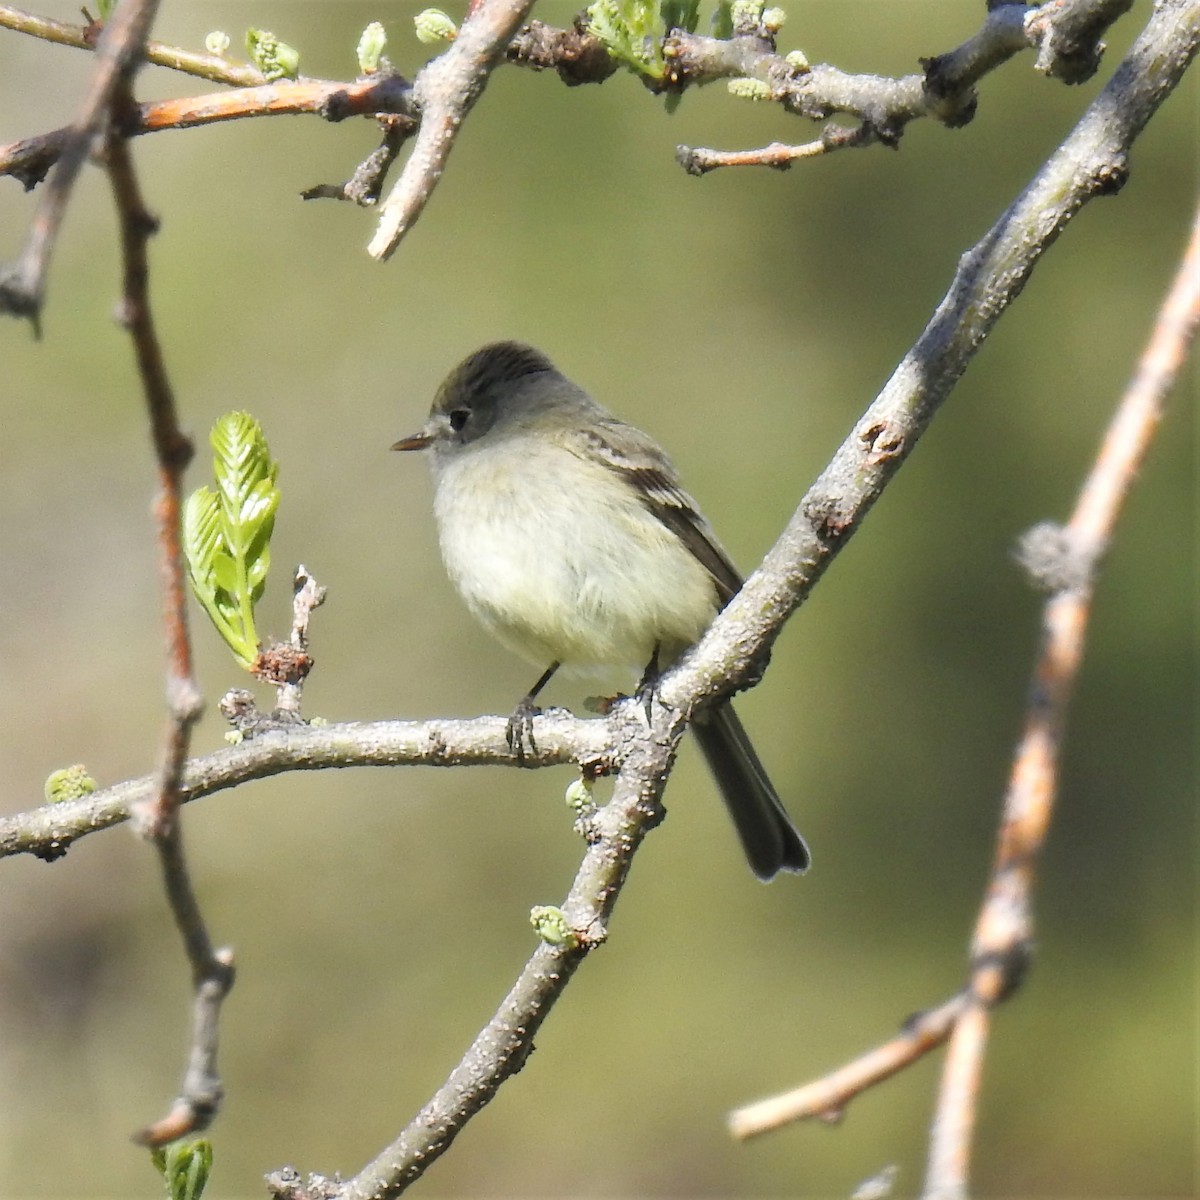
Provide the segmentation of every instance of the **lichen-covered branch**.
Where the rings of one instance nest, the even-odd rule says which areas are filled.
[[[182,804],[255,780],[287,772],[355,767],[413,765],[440,766],[517,765],[505,738],[505,719],[488,717],[469,720],[394,721],[301,726],[262,734],[249,741],[187,761],[179,784]],[[154,793],[155,776],[146,776],[99,789],[77,799],[47,804],[0,819],[0,858],[26,852],[49,861],[62,857],[75,840],[128,820],[134,807]],[[545,766],[576,762],[597,774],[613,769],[616,750],[604,720],[582,720],[561,709],[549,709],[537,718],[537,749],[526,754],[527,765]]]

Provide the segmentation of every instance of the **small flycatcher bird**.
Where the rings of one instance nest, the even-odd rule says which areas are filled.
[[[700,638],[714,616],[741,587],[741,578],[662,450],[647,435],[608,412],[558,371],[540,351],[517,342],[499,342],[473,352],[443,381],[423,429],[395,443],[393,450],[428,450],[435,484],[435,510],[443,559],[450,577],[474,615],[513,652],[546,669],[509,721],[509,741],[519,753],[539,693],[560,666],[588,671],[622,668],[643,672],[644,685],[652,685],[660,662],[669,663]],[[766,881],[782,870],[804,872],[811,862],[808,847],[792,823],[728,699],[697,715],[692,727],[728,808],[753,872]]]

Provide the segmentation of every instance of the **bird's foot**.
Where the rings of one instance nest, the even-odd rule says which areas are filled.
[[[641,706],[644,713],[646,725],[649,729],[657,684],[661,674],[658,664],[658,651],[656,646],[655,652],[643,673],[633,697]]]
[[[542,712],[531,696],[526,696],[520,702],[507,721],[505,732],[505,739],[510,750],[516,758],[518,766],[524,766],[526,757],[525,748],[527,744],[532,753],[537,754],[537,748],[534,736],[534,718]]]

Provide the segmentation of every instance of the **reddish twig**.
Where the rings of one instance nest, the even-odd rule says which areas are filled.
[[[1042,643],[1034,673],[1026,730],[1018,747],[1004,805],[993,872],[973,937],[971,977],[967,989],[909,1024],[900,1036],[819,1080],[731,1113],[730,1126],[736,1137],[750,1138],[799,1119],[838,1117],[851,1099],[949,1041],[940,1101],[933,1128],[925,1197],[965,1196],[970,1143],[991,1008],[1013,993],[1027,964],[1032,935],[1030,899],[1036,865],[1051,816],[1066,708],[1080,664],[1095,576],[1121,508],[1161,417],[1164,400],[1177,376],[1200,319],[1200,213],[1186,254],[1131,384],[1119,406],[1066,528],[1039,528],[1026,542],[1023,554],[1028,566],[1053,593],[1044,610]]]
[[[149,302],[147,243],[157,225],[144,206],[127,141],[113,134],[104,154],[119,217],[124,274],[120,319],[131,335],[145,395],[158,466],[159,485],[154,510],[158,534],[160,579],[166,640],[168,720],[156,789],[133,813],[136,828],[157,847],[167,897],[190,962],[194,988],[192,1045],[181,1094],[168,1115],[135,1135],[135,1140],[154,1147],[206,1126],[216,1112],[223,1091],[216,1069],[218,1015],[221,1004],[233,981],[232,952],[213,948],[190,881],[179,819],[181,783],[193,726],[203,706],[194,678],[187,622],[181,531],[181,476],[194,451],[190,440],[181,432]],[[131,103],[127,89],[120,89],[116,100]]]
[[[1198,212],[1184,259],[1132,380],[1120,404],[1071,517],[1062,530],[1041,526],[1026,539],[1022,556],[1038,580],[1053,591],[1043,611],[1042,642],[1032,684],[1029,712],[1010,779],[990,886],[974,932],[969,1005],[951,1034],[939,1103],[933,1125],[925,1197],[965,1195],[976,1104],[992,1008],[1016,988],[1030,953],[1032,938],[1031,898],[1037,862],[1053,810],[1066,712],[1081,663],[1097,571],[1122,508],[1162,416],[1166,398],[1177,378],[1200,319],[1200,216]]]
[[[159,545],[159,568],[167,646],[167,694],[172,719],[158,796],[140,810],[141,832],[155,839],[176,821],[180,777],[190,728],[201,712],[201,700],[193,675],[186,614],[186,597],[181,540],[180,479],[193,454],[193,444],[180,429],[149,302],[146,244],[158,224],[144,206],[127,143],[120,137],[111,138],[106,150],[106,163],[119,216],[125,283],[118,317],[131,336],[145,395],[159,474],[159,487],[154,509]]]
[[[676,159],[690,175],[702,175],[720,167],[765,166],[778,170],[787,170],[794,161],[820,156],[835,150],[853,146],[865,146],[876,140],[873,128],[866,123],[856,126],[843,126],[831,123],[827,125],[818,139],[801,145],[792,145],[776,142],[760,149],[725,152],[682,145],[677,147]]]
[[[353,83],[319,80],[267,84],[205,95],[132,105],[121,116],[121,133],[127,137],[173,129],[182,129],[243,118],[281,115],[316,114],[335,121],[358,115],[368,116],[387,113],[410,114],[412,89],[400,76],[381,75]],[[66,127],[0,147],[0,175],[9,174],[21,179],[27,189],[36,185],[60,158],[71,137],[71,129]]]

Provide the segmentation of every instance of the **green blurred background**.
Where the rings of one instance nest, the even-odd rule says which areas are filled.
[[[266,632],[287,632],[289,566],[303,560],[330,589],[316,620],[307,713],[335,720],[507,712],[532,675],[474,627],[438,563],[425,469],[386,450],[421,420],[438,380],[465,352],[496,336],[533,340],[606,403],[662,440],[741,565],[751,567],[926,321],[964,249],[981,236],[1096,94],[1149,11],[1144,1],[1116,29],[1101,78],[1074,90],[1037,76],[1027,54],[983,82],[978,119],[958,132],[919,122],[896,154],[877,147],[795,167],[688,178],[673,162],[676,142],[731,148],[812,137],[812,126],[712,88],[687,95],[673,117],[630,76],[568,91],[553,76],[501,69],[469,121],[425,217],[386,267],[365,257],[371,214],[297,196],[307,185],[342,181],[376,142],[372,124],[288,117],[143,138],[134,147],[147,195],[165,223],[151,250],[156,314],[183,419],[202,447],[188,485],[208,475],[207,429],[222,411],[244,406],[261,418],[282,468],[274,579],[260,613]],[[940,1054],[857,1101],[840,1128],[804,1125],[740,1146],[723,1132],[726,1110],[838,1066],[959,986],[1025,696],[1040,606],[1010,557],[1015,538],[1035,521],[1066,516],[1183,246],[1196,191],[1197,79],[1189,79],[1136,144],[1127,188],[1088,207],[1050,252],[892,488],[779,641],[769,675],[740,708],[816,856],[809,877],[756,884],[690,745],[668,790],[669,819],[645,844],[603,949],[588,960],[538,1038],[536,1055],[418,1187],[425,1196],[840,1196],[890,1162],[904,1194],[919,1188]],[[580,853],[561,797],[571,772],[397,770],[286,776],[206,799],[186,812],[191,863],[214,937],[235,947],[240,975],[225,1012],[221,1059],[229,1096],[215,1129],[214,1199],[262,1195],[261,1172],[281,1165],[352,1174],[423,1104],[497,1005],[534,944],[527,910],[563,897]],[[975,1181],[980,1196],[1194,1196],[1196,1014],[1193,376],[1178,392],[1122,523],[1103,577],[1063,767],[1061,801],[1038,884],[1038,955],[1025,989],[998,1017],[982,1095]],[[163,724],[162,656],[150,515],[154,468],[128,340],[109,319],[119,286],[112,208],[102,176],[84,172],[53,264],[41,343],[15,322],[1,328],[0,708],[5,812],[34,807],[50,770],[80,760],[105,784],[152,770]],[[165,1110],[182,1073],[189,981],[150,853],[123,828],[84,840],[53,867],[27,858],[0,865],[0,1198],[157,1197],[160,1185],[127,1134]],[[796,3],[780,44],[851,70],[900,75],[975,30],[980,3]],[[362,25],[383,18],[402,71],[423,61],[406,5],[164,3],[155,36],[196,47],[209,29],[270,28],[302,49],[306,73],[346,78]],[[0,142],[68,121],[87,81],[88,56],[0,31]],[[215,699],[245,680],[194,609],[200,679],[210,703],[194,749],[222,745]],[[1,180],[2,259],[18,253],[35,201]],[[141,96],[201,93],[207,86],[157,69],[138,79]],[[535,15],[565,24],[574,8],[544,3]],[[579,704],[568,680],[548,700]],[[66,0],[43,11],[76,21]]]

